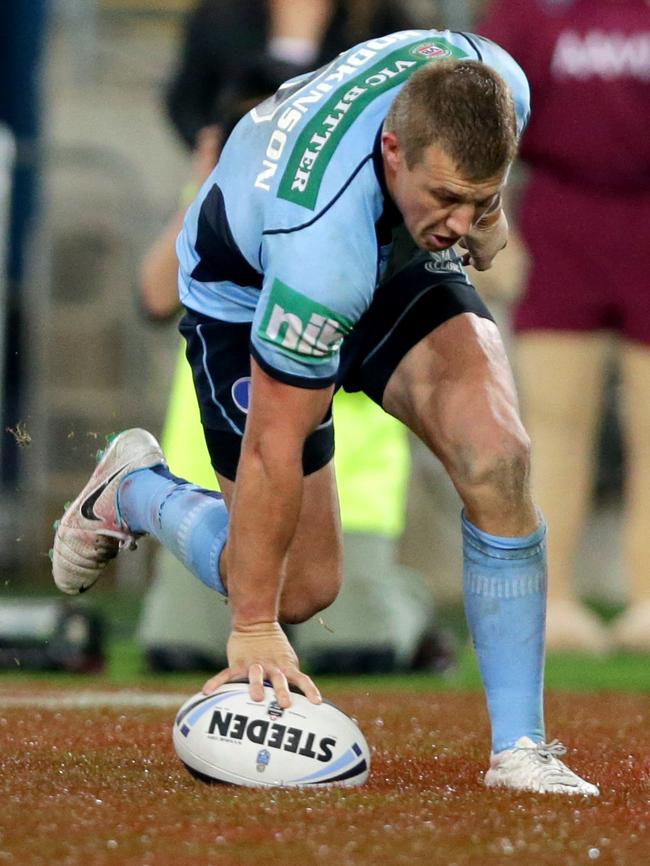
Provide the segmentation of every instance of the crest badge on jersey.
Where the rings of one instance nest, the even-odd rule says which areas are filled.
[[[453,56],[452,52],[446,43],[442,42],[430,42],[423,44],[419,44],[410,50],[410,54],[416,57],[431,59],[441,59]]]

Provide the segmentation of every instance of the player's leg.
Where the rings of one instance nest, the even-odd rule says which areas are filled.
[[[164,468],[134,474],[121,486],[119,500],[123,519],[136,531],[152,534],[202,581],[223,595],[227,593],[227,558],[228,507],[232,497],[248,407],[250,382],[249,325],[224,323],[188,312],[180,327],[188,342],[187,355],[193,370],[208,450],[222,493],[217,494],[174,477]],[[330,416],[307,438],[303,454],[304,482],[302,506],[296,533],[286,560],[280,615],[286,622],[300,622],[332,602],[341,583],[341,553],[340,528],[333,464],[333,424]]]
[[[230,614],[227,604],[215,601],[213,591],[191,576],[177,559],[164,546],[155,551],[152,572],[152,579],[142,602],[138,636],[149,667],[155,671],[219,669],[225,667],[225,647],[230,625]],[[161,443],[166,458],[177,474],[190,479],[208,489],[215,486],[214,473],[205,444],[191,369],[187,362],[183,345],[179,350],[165,418]]]
[[[546,578],[545,527],[530,497],[528,439],[519,418],[513,380],[498,331],[484,305],[461,273],[454,272],[453,263],[432,261],[423,254],[395,276],[378,296],[358,328],[356,357],[348,361],[348,387],[362,389],[412,429],[444,463],[463,501],[464,584],[467,616],[485,687],[492,726],[493,765],[486,778],[487,783],[568,793],[597,793],[597,789],[579,779],[557,759],[557,755],[541,748],[544,735],[542,696]]]
[[[51,552],[53,577],[59,589],[70,594],[82,593],[92,586],[108,563],[122,547],[134,548],[138,531],[123,522],[117,504],[117,492],[121,483],[132,473],[151,467],[160,468],[164,466],[164,456],[155,438],[144,430],[134,429],[125,432],[114,438],[104,453],[86,485],[74,501],[67,507],[61,520],[57,522],[53,548]]]
[[[465,505],[463,530],[468,618],[483,669],[494,731],[494,752],[510,747],[523,734],[539,742],[543,737],[542,700],[543,640],[545,591],[544,531],[528,490],[528,439],[519,419],[514,385],[499,333],[488,312],[461,272],[442,267],[436,272],[427,256],[419,256],[393,279],[376,298],[387,310],[372,309],[360,325],[374,334],[360,350],[363,360],[352,368],[352,379],[390,412],[412,429],[444,464]],[[517,630],[523,621],[529,622],[523,639]],[[524,590],[519,587],[525,572]],[[392,306],[403,305],[402,313]]]
[[[195,485],[174,476],[163,466],[155,470],[135,473],[119,489],[119,507],[124,520],[139,531],[152,534],[191,572],[209,587],[224,595],[226,590],[220,576],[220,564],[227,537],[228,525],[227,490],[219,493]],[[225,323],[188,310],[181,322],[180,329],[186,341],[186,355],[192,371],[205,439],[213,468],[224,478],[234,478],[246,417],[250,371],[248,344],[251,326],[245,323]],[[215,442],[221,447],[215,453]]]
[[[201,581],[221,594],[226,595],[228,511],[223,494],[202,488],[172,474],[165,464],[163,454],[154,438],[144,430],[129,430],[117,437],[101,461],[87,485],[64,515],[55,538],[53,568],[55,580],[60,589],[70,593],[83,592],[93,584],[110,558],[116,555],[119,545],[132,544],[135,538],[144,534],[152,535]],[[301,622],[330,604],[336,596],[341,582],[341,540],[333,465],[329,463],[305,477],[303,500],[297,531],[285,564],[285,578],[280,615],[286,622]],[[220,475],[221,486],[230,497],[232,482]]]
[[[545,525],[531,498],[528,482],[529,467],[528,440],[518,415],[515,389],[505,353],[495,323],[471,314],[461,314],[449,320],[412,348],[397,367],[384,392],[384,406],[416,432],[443,462],[464,504],[463,525],[465,610],[485,687],[492,730],[492,760],[485,784],[566,793],[598,794],[598,789],[576,776],[558,759],[558,752],[544,745],[543,695],[544,625],[546,582]]]
[[[135,430],[122,433],[108,448],[86,486],[65,513],[57,530],[53,554],[53,574],[58,587],[69,593],[82,592],[94,583],[108,560],[117,554],[118,545],[132,544],[135,536],[146,533],[153,535],[191,571],[207,585],[221,593],[225,591],[219,575],[218,564],[227,534],[228,514],[222,495],[190,483],[170,473],[159,445],[152,436],[144,431]],[[248,348],[249,326],[224,324],[189,312],[181,326],[188,342],[187,352],[193,372],[203,420],[230,431],[239,443],[246,415],[236,406],[233,383],[248,370]],[[215,378],[214,360],[220,356],[225,378]],[[226,396],[231,402],[224,406]]]
[[[545,528],[534,506],[528,486],[528,439],[518,416],[514,384],[495,323],[472,314],[460,314],[441,325],[410,349],[393,373],[384,391],[384,407],[413,430],[443,463],[463,502],[464,581],[466,612],[486,689],[493,732],[493,753],[512,748],[522,735],[537,743],[544,738],[542,698],[544,619],[546,582],[545,555]]]
[[[218,563],[227,535],[228,514],[221,494],[197,486],[170,473],[160,446],[151,434],[141,429],[132,429],[119,434],[107,448],[85,487],[65,512],[57,527],[52,555],[54,581],[62,591],[72,594],[84,592],[93,585],[110,559],[123,547],[135,548],[135,538],[145,534],[152,534],[189,569],[207,585],[221,593],[225,591],[219,575]]]
[[[522,402],[522,412],[533,447],[532,490],[550,528],[548,544],[549,579],[547,619],[547,648],[583,650],[601,652],[607,649],[608,641],[605,630],[599,619],[577,600],[573,584],[575,557],[589,508],[595,465],[594,445],[602,391],[603,370],[611,340],[602,332],[541,330],[521,332],[516,339],[516,374]]]
[[[450,319],[421,340],[405,355],[388,382],[383,397],[384,408],[402,421],[422,439],[444,465],[463,501],[466,517],[487,533],[513,536],[527,535],[539,526],[540,521],[528,488],[527,479],[529,467],[528,438],[519,419],[514,383],[496,324],[473,314],[461,314]]]
[[[624,539],[630,583],[628,608],[614,624],[612,629],[613,637],[617,645],[628,650],[647,652],[650,648],[650,546],[647,539],[647,524],[650,511],[650,409],[650,348],[646,343],[626,341],[621,354],[623,414],[628,472],[626,480],[626,518],[624,522]]]

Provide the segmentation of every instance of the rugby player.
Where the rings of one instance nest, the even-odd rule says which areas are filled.
[[[412,29],[367,41],[345,52],[325,68],[290,81],[242,119],[228,139],[219,162],[190,207],[178,242],[180,298],[187,311],[179,327],[186,338],[207,444],[223,495],[203,490],[171,474],[156,440],[143,430],[126,431],[113,441],[89,482],[64,515],[54,540],[53,573],[59,589],[76,594],[92,586],[109,558],[141,534],[152,533],[204,582],[229,598],[232,614],[227,667],[203,686],[207,694],[234,678],[248,678],[252,699],[262,700],[264,679],[271,682],[281,707],[290,705],[289,685],[298,686],[315,704],[321,700],[316,684],[304,672],[280,624],[301,622],[330,605],[341,582],[341,533],[333,468],[334,432],[331,404],[334,389],[361,390],[414,431],[443,463],[463,501],[464,588],[467,617],[483,679],[492,729],[492,756],[485,783],[522,789],[594,796],[599,789],[577,776],[559,759],[563,746],[545,743],[543,712],[544,627],[546,582],[545,524],[529,492],[529,442],[519,416],[513,379],[497,327],[464,272],[463,265],[486,270],[506,243],[508,229],[500,198],[529,112],[529,87],[519,66],[497,44],[470,34]]]

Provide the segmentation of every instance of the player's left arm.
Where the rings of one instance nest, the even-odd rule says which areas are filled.
[[[501,194],[494,202],[480,217],[460,244],[468,251],[464,258],[464,264],[471,265],[480,271],[489,270],[495,257],[507,245],[509,230],[508,221],[502,206]],[[474,39],[480,43],[482,56],[482,60],[499,73],[509,86],[513,99],[518,137],[522,135],[530,116],[530,88],[525,73],[513,58],[500,46],[475,34]]]
[[[463,258],[463,264],[470,265],[480,271],[488,270],[492,265],[494,258],[507,244],[509,231],[508,221],[502,206],[500,194],[496,204],[476,221],[471,230],[459,243],[464,248],[468,251]]]
[[[503,209],[501,194],[499,193],[491,204],[473,224],[470,232],[459,241],[459,245],[468,251],[462,259],[464,265],[469,265],[482,272],[490,268],[495,257],[506,245],[508,240],[508,222]]]

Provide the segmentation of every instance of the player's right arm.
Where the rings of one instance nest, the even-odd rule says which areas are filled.
[[[302,209],[295,225],[288,221],[283,205],[274,206],[274,225],[265,231],[258,256],[265,277],[251,326],[252,386],[241,455],[232,499],[227,552],[226,579],[234,623],[228,645],[229,667],[204,685],[208,692],[233,679],[248,677],[252,698],[263,699],[262,679],[269,679],[282,706],[290,704],[288,684],[297,684],[315,703],[321,699],[314,683],[299,670],[298,661],[278,623],[285,557],[297,530],[303,495],[303,450],[306,437],[324,421],[332,398],[342,342],[371,300],[378,268],[378,247],[374,224],[382,209],[372,163],[368,158],[345,189],[346,195],[334,194],[331,207],[322,208],[317,219]],[[232,196],[231,220],[244,219],[238,211],[246,200]]]
[[[227,559],[227,582],[232,615],[232,629],[228,644],[228,667],[206,683],[204,689],[208,694],[229,680],[249,678],[251,698],[263,700],[263,679],[270,679],[280,705],[286,707],[290,704],[289,684],[297,685],[315,704],[321,700],[314,682],[300,671],[297,658],[278,622],[284,560],[297,526],[302,501],[303,485],[302,453],[305,440],[327,414],[334,386],[310,389],[291,386],[272,378],[253,359],[251,398],[232,504]]]

